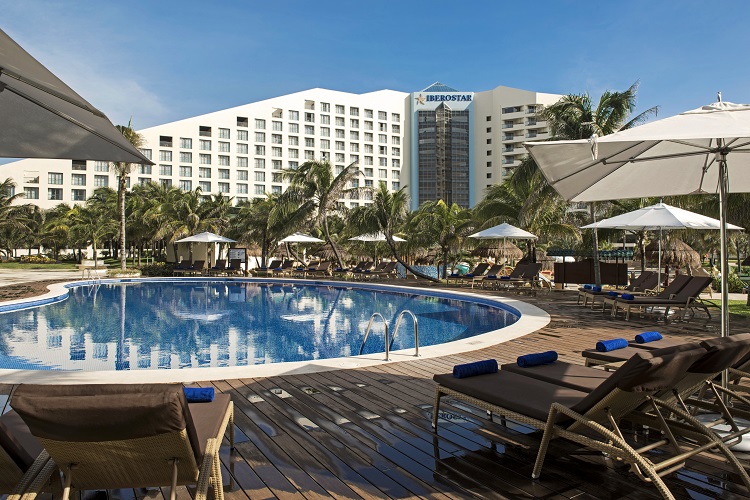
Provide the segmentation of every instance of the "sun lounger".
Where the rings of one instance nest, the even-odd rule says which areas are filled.
[[[226,260],[222,259],[218,259],[213,267],[208,269],[208,274],[211,276],[217,276],[226,275],[227,273]]]
[[[281,265],[270,269],[271,275],[274,277],[291,276],[293,271],[295,268],[293,260],[289,259],[284,261]]]
[[[23,493],[32,494],[37,493],[48,484],[47,478],[49,478],[56,466],[54,462],[50,460],[49,454],[44,450],[42,445],[31,433],[19,415],[14,411],[10,411],[0,416],[0,494],[8,494],[7,500],[18,500]]]
[[[504,267],[504,266],[499,264],[495,264],[487,270],[484,274],[478,275],[464,275],[457,281],[461,284],[470,284],[472,289],[476,283],[482,283],[484,279],[485,279],[491,276],[497,277]]]
[[[363,281],[363,280],[367,279],[367,275],[371,274],[371,273],[380,271],[385,268],[388,263],[384,261],[376,265],[373,269],[372,267],[359,270],[359,272],[355,271],[353,275],[355,280],[359,280]]]
[[[451,281],[459,285],[464,279],[468,278],[472,278],[475,276],[480,276],[484,275],[487,270],[490,266],[488,263],[480,263],[469,273],[462,275],[458,273],[452,273],[446,277],[446,284],[450,284]]]
[[[627,300],[623,298],[613,298],[613,305],[612,316],[615,317],[619,309],[624,309],[626,320],[629,320],[631,309],[635,307],[643,309],[648,308],[652,309],[656,307],[661,307],[665,308],[665,318],[668,314],[671,308],[677,308],[683,309],[683,320],[687,317],[688,312],[692,312],[692,308],[702,308],[710,318],[710,313],[707,305],[702,302],[699,297],[700,293],[713,282],[713,277],[689,277],[687,283],[678,290],[675,294],[668,298],[662,297],[635,297],[631,300]]]
[[[320,263],[313,269],[307,269],[304,273],[304,278],[319,278],[328,276],[330,274],[332,266],[332,262],[325,261]]]
[[[437,383],[432,425],[437,430],[440,399],[446,395],[526,425],[544,431],[532,477],[539,477],[550,440],[560,436],[590,449],[606,453],[610,458],[628,463],[638,477],[655,485],[664,498],[674,498],[660,477],[681,468],[685,459],[710,448],[721,451],[739,474],[746,486],[750,486],[750,480],[741,465],[720,439],[685,412],[664,403],[653,397],[657,393],[668,391],[680,381],[694,363],[706,353],[704,348],[694,348],[654,357],[649,351],[640,350],[618,370],[605,379],[590,392],[579,391],[504,370],[494,373],[460,379],[448,374],[433,377]],[[682,453],[671,438],[636,448],[626,442],[619,427],[619,421],[641,411],[644,405],[651,405],[658,411],[672,412],[695,426],[695,432],[704,444]],[[660,445],[668,445],[666,460],[655,462],[650,456],[665,456],[657,453],[646,455]],[[662,430],[668,434],[671,430],[664,423]]]
[[[651,271],[644,271],[629,285],[621,290],[605,290],[597,291],[593,289],[582,287],[578,289],[578,296],[577,303],[581,305],[581,299],[583,299],[583,306],[586,307],[589,300],[591,301],[591,309],[594,309],[595,303],[600,299],[602,303],[602,310],[605,311],[605,304],[604,299],[610,297],[610,292],[613,291],[619,294],[623,293],[628,293],[636,295],[640,294],[644,294],[656,287],[658,283],[658,274]]]
[[[388,262],[387,264],[380,269],[369,273],[365,273],[362,275],[363,279],[372,280],[387,278],[396,276],[398,261]]]
[[[684,275],[678,275],[670,284],[652,298],[668,298],[672,297],[690,281],[690,276]],[[615,304],[616,298],[607,295],[602,297],[604,302],[603,307],[603,311],[608,303],[612,308],[612,315],[615,316]]]
[[[227,275],[240,275],[244,276],[245,272],[242,265],[242,260],[238,259],[230,259],[230,265],[227,270]]]
[[[63,500],[67,500],[72,487],[79,490],[129,488],[171,485],[171,499],[174,500],[176,485],[196,485],[195,499],[205,500],[209,486],[213,488],[215,497],[222,500],[223,496],[219,450],[225,431],[229,429],[230,445],[233,446],[233,406],[229,395],[218,394],[212,402],[188,404],[182,386],[177,384],[90,385],[46,386],[22,384],[13,394],[12,405],[64,474]]]
[[[524,272],[527,268],[529,264],[517,264],[513,269],[511,273],[505,276],[500,275],[496,275],[493,278],[489,273],[482,282],[483,289],[485,285],[492,286],[496,288],[501,284],[507,281],[511,281],[515,279],[521,278]]]
[[[253,273],[258,276],[262,275],[269,276],[273,275],[273,270],[280,267],[283,261],[279,260],[273,260],[266,266],[262,266],[257,268],[253,270]]]
[[[529,263],[523,269],[519,277],[515,278],[513,277],[503,280],[502,279],[497,282],[498,286],[508,289],[513,289],[517,291],[530,290],[534,293],[539,284],[539,274],[542,268],[542,263]],[[530,286],[527,289],[526,285]]]

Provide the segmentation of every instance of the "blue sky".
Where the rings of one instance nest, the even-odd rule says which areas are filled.
[[[438,80],[459,90],[482,91],[501,85],[552,93],[589,93],[596,98],[604,90],[622,90],[640,79],[638,110],[659,105],[661,118],[714,101],[719,89],[726,101],[750,103],[750,2],[646,1],[619,2],[599,1],[472,2],[416,1],[338,1],[162,0],[117,2],[102,0],[0,0],[0,27],[84,97],[107,114],[114,123],[126,123],[131,115],[137,129],[315,87],[361,93],[385,88],[412,93]]]

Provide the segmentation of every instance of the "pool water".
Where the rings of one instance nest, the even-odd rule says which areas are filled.
[[[392,328],[400,311],[410,310],[418,317],[421,347],[458,340],[499,329],[516,321],[518,316],[500,305],[493,307],[482,304],[439,297],[343,286],[320,286],[300,284],[215,281],[175,282],[132,282],[73,287],[67,300],[39,307],[0,314],[0,368],[44,370],[131,370],[237,366],[294,361],[304,361],[358,355],[369,317],[375,312],[381,313]],[[414,348],[413,321],[406,315],[393,343],[393,350]],[[376,322],[362,354],[385,352],[382,322]]]

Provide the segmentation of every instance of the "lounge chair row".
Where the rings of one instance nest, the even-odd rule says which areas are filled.
[[[205,268],[205,260],[197,260],[192,263],[181,262],[176,265],[173,271],[173,275],[200,275],[219,276],[240,275],[244,276],[245,272],[243,268],[242,261],[238,259],[231,259],[227,267],[227,261],[222,259],[218,259],[213,267]]]
[[[540,263],[517,264],[511,273],[507,275],[502,274],[505,269],[504,265],[496,264],[491,266],[487,263],[480,263],[469,273],[461,275],[456,272],[446,277],[446,283],[449,284],[453,283],[457,285],[470,285],[472,289],[476,284],[484,288],[507,289],[521,290],[525,289],[536,290],[541,284],[540,272],[542,267]]]
[[[209,486],[219,500],[223,499],[223,492],[219,451],[225,432],[229,429],[229,445],[234,448],[233,405],[229,395],[217,394],[211,401],[188,403],[181,384],[136,384],[130,385],[20,385],[11,398],[12,410],[0,417],[0,494],[9,493],[8,500],[31,499],[40,491],[62,492],[62,500],[68,500],[72,490],[88,490],[171,486],[171,500],[175,499],[176,485],[196,485],[195,499],[206,499]],[[57,481],[62,473],[62,482]]]
[[[712,380],[722,371],[731,368],[741,371],[750,365],[750,333],[720,339],[713,339],[699,343],[679,344],[656,349],[634,348],[620,368],[612,372],[584,366],[558,362],[527,368],[514,364],[504,365],[497,371],[466,378],[457,378],[452,374],[435,375],[436,387],[432,426],[437,431],[441,398],[448,396],[485,409],[490,415],[497,414],[543,432],[532,477],[539,478],[551,439],[563,438],[627,464],[637,477],[653,484],[664,498],[675,498],[661,478],[680,469],[688,458],[710,451],[722,454],[746,488],[750,489],[750,479],[743,465],[729,449],[750,429],[741,430],[735,421],[736,417],[748,418],[748,412],[725,406],[721,396],[749,405],[750,401],[732,390],[717,387]],[[658,430],[655,438],[642,443],[626,441],[622,428],[623,420]],[[731,429],[720,437],[693,416],[698,409],[719,413],[719,420]],[[703,400],[698,397],[701,393],[713,395],[713,399]]]

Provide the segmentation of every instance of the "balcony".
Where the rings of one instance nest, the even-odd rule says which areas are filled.
[[[537,125],[537,120],[533,119],[528,119],[526,123],[526,126],[533,126]]]
[[[504,153],[510,153],[515,151],[514,147],[505,147],[507,148],[503,148],[502,151]]]
[[[530,131],[525,134],[526,139],[527,138],[536,138],[538,135],[536,131]]]
[[[502,162],[503,165],[512,165],[515,163],[515,159],[511,159],[505,158],[507,159],[503,159]]]

